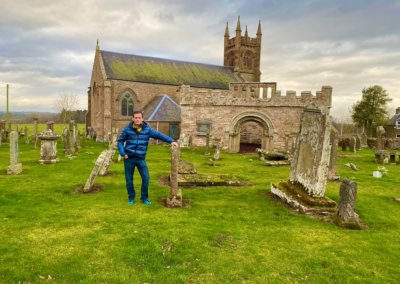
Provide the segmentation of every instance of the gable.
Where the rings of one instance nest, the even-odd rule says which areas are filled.
[[[221,66],[181,61],[157,58],[117,53],[106,51],[100,51],[104,64],[105,72],[108,79],[120,80],[171,85],[178,85],[182,83],[193,87],[215,89],[229,89],[229,82],[244,82],[242,78],[234,74],[232,67]]]
[[[172,100],[169,96],[165,95],[157,96],[144,108],[143,115],[146,121],[159,121],[180,122],[180,112],[181,110],[179,105]]]

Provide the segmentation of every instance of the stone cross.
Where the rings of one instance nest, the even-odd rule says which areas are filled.
[[[171,189],[169,195],[166,200],[166,204],[168,208],[178,207],[182,207],[183,203],[182,202],[182,193],[180,189],[178,187],[178,176],[179,160],[180,152],[179,145],[176,147],[172,147],[171,156],[171,166],[170,183]]]
[[[339,199],[337,209],[337,215],[343,222],[353,224],[359,226],[359,219],[358,215],[355,211],[355,207],[357,192],[357,183],[348,179],[344,179],[340,187]]]
[[[309,195],[312,196],[323,197],[326,189],[326,186],[331,149],[330,141],[331,121],[329,114],[329,110],[325,109],[320,109],[314,105],[310,105],[304,109],[301,121],[300,133],[296,142],[296,147],[291,168],[290,177],[289,179],[291,183],[297,182],[301,184]]]
[[[22,164],[18,162],[18,132],[16,131],[11,131],[10,136],[9,134],[10,148],[10,164],[7,168],[7,174],[20,174],[22,171]]]

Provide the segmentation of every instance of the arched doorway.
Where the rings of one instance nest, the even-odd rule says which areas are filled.
[[[236,116],[232,121],[230,126],[229,139],[229,152],[234,153],[238,153],[241,149],[241,143],[243,148],[246,141],[250,141],[250,144],[257,144],[263,149],[269,151],[273,149],[273,126],[270,119],[264,114],[259,112],[245,112]],[[254,145],[251,146],[255,149]]]
[[[242,153],[254,153],[257,148],[261,148],[262,144],[261,145],[263,129],[261,125],[258,122],[250,120],[241,124],[240,129],[240,141],[239,152]]]

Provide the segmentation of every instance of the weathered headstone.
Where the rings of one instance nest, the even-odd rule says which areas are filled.
[[[360,226],[359,216],[355,211],[355,207],[357,192],[357,183],[348,179],[344,179],[341,184],[340,188],[339,199],[337,209],[337,215],[339,219],[339,225],[345,225],[348,227],[359,228]]]
[[[180,144],[182,148],[185,148],[190,146],[190,135],[186,133],[184,135],[183,133],[181,140],[183,141]]]
[[[216,143],[215,147],[215,151],[213,156],[213,160],[220,160],[221,151],[222,145],[221,146],[221,141],[220,141]]]
[[[334,210],[336,203],[328,198],[324,196],[328,174],[331,150],[330,140],[331,124],[331,119],[329,115],[329,109],[321,108],[312,105],[305,108],[302,116],[300,129],[293,158],[291,165],[290,177],[288,182],[281,182],[276,186],[271,184],[271,193],[282,199],[290,206],[302,213],[307,214],[311,213],[316,214],[317,212],[324,214]]]
[[[29,138],[29,133],[28,128],[26,125],[24,128],[24,132],[25,144],[29,144],[30,143]]]
[[[368,144],[367,142],[368,138],[366,134],[361,134],[360,136],[361,144],[361,148],[368,148]]]
[[[170,192],[166,199],[166,205],[168,208],[181,207],[182,207],[183,203],[182,197],[182,193],[181,189],[178,188],[178,172],[180,151],[179,146],[175,146],[177,147],[172,147],[171,154],[171,164],[170,185],[171,187]]]
[[[361,149],[361,139],[360,135],[356,135],[355,137],[356,141],[355,145],[357,146],[355,147],[357,151]]]
[[[210,134],[211,133],[207,132],[206,137],[206,146],[205,153],[203,154],[207,155],[210,155],[209,146],[210,148]]]
[[[66,127],[64,127],[62,135],[62,137],[64,148],[64,154],[68,155],[71,154],[70,137],[70,132],[68,128]]]
[[[83,189],[83,192],[88,192],[90,191],[99,172],[104,162],[107,157],[107,154],[108,150],[103,150],[102,152],[97,159],[89,177],[86,182]]]
[[[38,136],[38,118],[34,118],[34,137],[35,145],[35,149],[37,148]]]
[[[356,139],[355,137],[351,137],[350,140],[350,145],[349,149],[350,147],[350,152],[356,152]]]
[[[384,126],[378,126],[377,129],[377,149],[375,150],[384,150],[384,141],[385,131],[383,127]]]
[[[304,188],[310,196],[324,196],[326,185],[331,149],[330,141],[331,121],[327,110],[320,109],[314,106],[310,106],[304,110],[301,122],[301,127],[296,146],[289,179],[292,182],[298,182],[304,186]]]
[[[49,129],[48,129],[42,132],[41,135],[37,138],[39,138],[41,142],[41,146],[40,153],[41,157],[39,161],[39,163],[44,164],[49,164],[56,163],[58,162],[57,153],[57,141],[59,137],[59,136]]]
[[[69,150],[70,154],[74,154],[78,152],[78,149],[76,141],[77,131],[76,123],[74,120],[70,120],[69,125],[69,130],[70,134],[69,137],[70,141],[69,144],[70,148]]]
[[[18,162],[18,132],[16,131],[11,131],[9,136],[10,154],[10,164],[7,168],[7,174],[20,174],[22,171],[22,164]]]
[[[336,180],[340,179],[336,172],[336,162],[338,146],[338,131],[333,127],[331,128],[330,137],[330,146],[331,144],[330,158],[328,172],[328,179],[331,180]]]
[[[107,174],[113,158],[117,148],[118,130],[114,129],[112,131],[109,143],[109,148],[103,162],[102,166],[100,167],[99,174],[101,176],[103,176]]]

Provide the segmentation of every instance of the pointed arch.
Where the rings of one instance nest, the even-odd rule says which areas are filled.
[[[123,91],[117,100],[119,103],[120,113],[121,117],[129,117],[133,115],[133,112],[135,108],[135,104],[137,103],[137,97],[135,93],[130,89],[126,89],[128,90]]]

